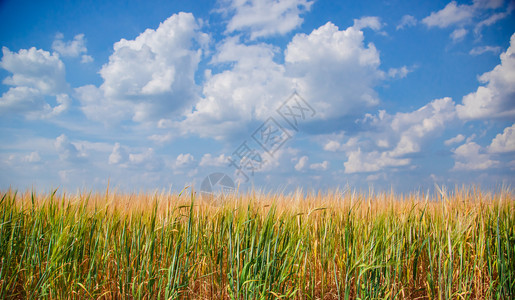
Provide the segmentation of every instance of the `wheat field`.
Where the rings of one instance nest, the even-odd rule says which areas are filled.
[[[502,189],[494,193],[472,188],[440,189],[433,194],[358,193],[346,190],[315,194],[298,192],[283,194],[253,192],[225,195],[223,203],[216,205],[189,188],[175,194],[161,193],[130,194],[115,192],[70,194],[56,191],[48,193],[5,191],[1,193],[0,230],[0,298],[5,299],[392,299],[509,299],[515,297],[515,199],[510,189]]]

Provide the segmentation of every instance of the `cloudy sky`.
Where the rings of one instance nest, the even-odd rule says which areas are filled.
[[[515,2],[506,0],[438,1],[221,0],[217,1],[41,1],[0,1],[0,41],[2,48],[0,67],[0,188],[47,190],[51,188],[102,190],[109,184],[125,191],[164,189],[180,190],[187,185],[198,185],[212,172],[226,173],[243,187],[277,190],[334,188],[348,186],[364,189],[410,191],[431,188],[435,183],[450,186],[474,183],[488,189],[515,183]]]

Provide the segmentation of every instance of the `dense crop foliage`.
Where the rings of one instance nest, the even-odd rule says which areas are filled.
[[[284,298],[307,299],[367,299],[386,298],[457,299],[515,298],[515,201],[511,192],[483,193],[476,189],[464,189],[448,193],[441,191],[433,196],[418,194],[411,195],[342,193],[277,195],[253,193],[229,196],[222,206],[213,206],[191,191],[180,194],[138,194],[128,195],[119,193],[67,195],[6,192],[1,193],[0,214],[0,297],[32,299],[88,298],[173,299],[271,299]]]

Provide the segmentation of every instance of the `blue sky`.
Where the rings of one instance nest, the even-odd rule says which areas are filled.
[[[101,190],[110,185],[124,191],[163,189],[179,190],[188,185],[198,186],[212,172],[226,173],[244,188],[253,187],[266,190],[323,189],[349,186],[358,189],[391,189],[403,192],[432,188],[435,184],[451,186],[466,184],[492,188],[515,184],[515,2],[499,0],[459,1],[396,1],[223,0],[213,1],[6,1],[0,2],[0,41],[2,48],[0,67],[0,188],[47,190],[51,188]]]

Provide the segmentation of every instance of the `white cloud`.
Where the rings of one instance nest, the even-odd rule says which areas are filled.
[[[174,124],[172,120],[168,119],[160,119],[157,123],[157,127],[161,129],[169,128],[173,127]]]
[[[474,142],[469,142],[462,145],[453,151],[455,158],[455,164],[453,168],[454,171],[463,170],[485,170],[497,166],[499,162],[491,159],[489,155],[485,153],[479,145]]]
[[[446,123],[454,119],[456,114],[454,104],[451,98],[445,96],[445,98],[434,100],[416,111],[409,113],[397,113],[394,117],[391,123],[391,128],[396,132],[400,133],[400,139],[397,145],[392,151],[393,156],[399,156],[411,153],[415,153],[420,151],[421,143],[430,134],[444,129]]]
[[[74,143],[78,149],[82,152],[87,152],[85,151],[92,152],[99,152],[103,155],[107,153],[112,150],[112,146],[110,143],[98,142],[94,142],[86,140],[78,140],[74,142]]]
[[[497,13],[492,15],[486,19],[482,21],[481,21],[475,26],[474,31],[475,34],[478,35],[480,34],[482,28],[486,26],[490,26],[494,24],[498,21],[503,19],[508,16],[509,12],[500,12],[502,13]]]
[[[295,170],[299,171],[303,170],[306,166],[309,159],[307,156],[302,156],[294,166]]]
[[[48,119],[59,115],[68,110],[71,104],[71,100],[67,94],[59,94],[55,96],[56,101],[56,105],[52,107],[51,105],[44,101],[43,95],[38,91],[34,89],[25,87],[17,87],[11,88],[0,98],[0,112],[10,112],[23,113],[26,118],[31,120],[36,119]]]
[[[435,100],[415,111],[407,113],[398,113],[392,116],[387,114],[383,111],[376,116],[366,115],[362,123],[373,130],[366,132],[360,132],[360,135],[353,140],[349,139],[347,143],[353,143],[345,146],[348,159],[344,164],[346,173],[373,172],[389,167],[408,166],[411,162],[411,158],[403,158],[407,155],[423,151],[422,145],[442,131],[449,122],[455,119],[455,112],[454,103],[450,97]],[[339,149],[343,147],[336,145],[326,148]]]
[[[511,36],[510,46],[505,52],[501,54],[501,64],[497,65],[492,71],[483,74],[478,79],[483,83],[487,85],[478,87],[477,91],[469,94],[463,97],[462,104],[456,107],[459,117],[466,120],[472,119],[515,118],[515,90],[515,34]]]
[[[463,28],[457,28],[459,29],[455,29],[450,35],[451,39],[455,42],[462,40],[467,34],[468,32],[469,31]]]
[[[505,18],[512,13],[515,7],[515,3],[513,1],[509,1],[506,11],[496,13],[491,15],[485,19],[477,23],[474,29],[475,36],[481,37],[481,31],[483,27],[490,26],[501,20]],[[482,1],[475,1],[474,3],[476,7],[484,9],[494,9],[498,8],[502,6],[504,1],[503,0],[493,1],[484,0]]]
[[[45,103],[44,108],[42,112],[36,114],[41,118],[51,118],[60,114],[66,111],[70,108],[72,101],[68,95],[66,94],[58,94],[57,96],[56,94],[56,99],[57,105],[53,107],[51,106],[47,103]]]
[[[180,153],[176,159],[175,165],[178,167],[182,167],[190,165],[193,161],[194,163],[194,156],[189,153],[184,154]]]
[[[345,136],[343,132],[337,134],[333,134],[328,138],[327,138],[322,142],[324,151],[337,152],[343,152],[355,150],[359,147],[359,138],[355,136],[349,137],[345,142],[341,142],[344,140]],[[378,143],[382,139],[377,139]]]
[[[129,163],[133,166],[149,171],[160,171],[163,167],[163,162],[161,158],[155,154],[154,148],[148,148],[147,150],[141,153],[133,153],[129,154]]]
[[[401,79],[406,77],[407,75],[408,74],[413,71],[413,70],[407,67],[407,66],[403,66],[399,68],[390,68],[388,71],[388,76],[392,78],[396,78]]]
[[[228,163],[228,158],[223,154],[218,155],[220,156],[214,156],[214,157],[209,153],[203,155],[199,164],[199,166],[213,166],[218,167],[227,166],[229,162]]]
[[[37,162],[41,161],[41,159],[39,153],[36,151],[34,151],[24,157],[24,161],[29,162]]]
[[[504,1],[505,0],[474,0],[473,2],[475,7],[486,9],[493,9],[498,8],[503,5]]]
[[[488,151],[492,153],[498,153],[515,152],[515,123],[510,127],[506,127],[501,135],[500,133],[493,139],[491,143],[488,147]]]
[[[303,20],[300,15],[310,10],[311,6],[314,2],[305,0],[229,0],[222,1],[222,5],[227,6],[222,11],[225,13],[234,13],[227,26],[226,32],[231,33],[237,31],[249,31],[252,40],[262,37],[285,34],[298,27],[302,24]]]
[[[88,55],[82,55],[81,59],[81,63],[86,63],[93,62],[93,60],[94,60],[92,56]]]
[[[276,151],[272,156],[266,153],[262,153],[261,156],[263,162],[261,166],[256,172],[263,173],[276,171],[282,169],[290,168],[293,161],[295,161],[299,154],[299,149],[288,147],[282,147]]]
[[[397,25],[396,30],[400,30],[405,28],[415,26],[417,23],[417,19],[414,17],[410,15],[404,15],[401,20],[399,24]]]
[[[441,10],[437,12],[433,12],[427,17],[422,20],[422,22],[429,27],[437,27],[444,28],[454,24],[459,23],[466,22],[471,20],[474,14],[474,9],[472,5],[457,5],[456,1],[451,1]]]
[[[187,177],[191,177],[198,173],[198,169],[196,166],[194,156],[188,153],[184,154],[180,153],[176,159],[175,163],[172,167],[174,170],[174,174],[181,174],[186,173]]]
[[[51,54],[46,51],[34,48],[27,49],[21,49],[18,53],[12,52],[7,48],[2,47],[3,55],[0,67],[13,74],[3,80],[4,84],[13,86],[0,97],[0,113],[14,112],[17,113],[24,113],[26,117],[32,119],[52,117],[57,115],[67,110],[71,101],[66,93],[69,87],[65,79],[65,69],[64,65],[57,54]],[[45,101],[45,96],[55,97],[57,105],[53,107]]]
[[[153,141],[158,144],[163,144],[168,142],[172,140],[174,136],[172,133],[167,133],[165,134],[154,134],[148,137],[149,140]]]
[[[109,156],[108,163],[111,164],[119,164],[127,162],[129,158],[129,156],[125,148],[124,148],[119,144],[121,143],[115,143],[112,152]]]
[[[315,163],[310,165],[310,169],[315,170],[323,171],[327,170],[329,166],[329,162],[325,160],[326,161],[324,161],[320,163]]]
[[[136,150],[136,151],[129,149],[117,142],[112,149],[111,153],[109,154],[108,161],[109,165],[115,165],[121,167],[125,169],[134,170],[138,172],[155,172],[159,171],[163,169],[164,163],[162,157],[156,154],[153,148],[148,148],[144,150]]]
[[[285,65],[275,62],[275,54],[278,50],[270,45],[261,43],[249,45],[243,45],[238,37],[227,38],[219,45],[211,63],[217,66],[231,66],[226,70],[213,75],[208,70],[203,90],[204,97],[196,104],[193,111],[186,114],[185,119],[179,125],[183,132],[192,132],[204,137],[220,139],[250,132],[258,126],[257,121],[264,121],[275,113],[275,109],[290,96],[294,88],[316,111],[315,118],[322,119],[336,118],[344,116],[354,116],[379,103],[374,86],[386,76],[379,68],[380,63],[379,54],[373,44],[364,45],[363,32],[353,27],[342,30],[330,22],[308,34],[296,34],[285,50]]]
[[[501,51],[501,47],[495,46],[479,46],[470,50],[469,54],[474,55],[479,55],[489,52],[496,54],[500,52]]]
[[[373,174],[367,175],[366,180],[367,181],[377,181],[383,179],[381,180],[385,180],[387,179],[387,175],[386,177],[385,173],[376,173],[378,174]]]
[[[59,158],[64,161],[77,162],[81,161],[86,155],[80,152],[74,144],[70,142],[68,138],[65,134],[62,134],[58,137],[57,137],[54,143],[56,149],[59,155]]]
[[[354,22],[353,27],[357,30],[361,30],[364,28],[369,28],[375,31],[381,30],[382,26],[382,25],[379,17],[370,16],[366,16],[359,19],[354,19]]]
[[[333,151],[331,152],[337,151],[341,149],[341,144],[337,141],[333,140],[329,140],[324,146],[324,150],[329,151]]]
[[[43,109],[45,103],[40,92],[36,89],[22,86],[23,87],[11,87],[8,91],[4,93],[0,99],[0,113],[14,112],[19,113],[23,113],[29,111],[37,111]]]
[[[465,136],[461,134],[458,134],[458,135],[454,137],[444,141],[444,143],[446,146],[450,146],[451,145],[460,143],[465,140]]]
[[[148,148],[146,152],[134,154],[129,154],[129,161],[135,164],[141,164],[147,161],[154,154],[154,150],[152,148]]]
[[[52,44],[52,49],[61,55],[65,57],[77,57],[82,54],[82,63],[87,63],[93,61],[92,57],[86,54],[87,53],[87,49],[85,45],[84,34],[80,34],[76,35],[72,41],[63,41],[64,37],[62,33],[57,33],[54,41]]]
[[[388,167],[405,166],[410,163],[410,159],[404,158],[396,158],[391,156],[391,153],[385,152],[374,151],[366,153],[362,152],[360,148],[359,150],[348,153],[348,160],[344,164],[346,174],[361,172],[375,172]]]
[[[156,30],[148,29],[133,40],[123,39],[114,44],[114,52],[110,57],[108,63],[103,66],[100,72],[104,82],[98,89],[93,86],[84,86],[76,90],[84,112],[89,118],[96,120],[107,120],[111,119],[112,108],[124,108],[120,111],[116,109],[119,118],[132,117],[133,121],[141,122],[148,121],[158,117],[171,116],[172,112],[185,108],[187,104],[193,103],[198,97],[198,92],[194,79],[194,74],[197,68],[202,52],[200,48],[205,46],[209,39],[207,35],[199,31],[200,25],[190,13],[180,13],[173,15],[159,25]],[[95,97],[89,96],[95,93]]]
[[[108,124],[118,122],[124,119],[133,113],[132,107],[121,101],[118,101],[114,99],[106,99],[103,94],[102,90],[93,85],[87,85],[75,89],[76,98],[81,102],[81,109],[86,116],[90,119],[96,121]]]
[[[186,132],[194,132],[203,137],[209,137],[218,139],[244,132],[250,131],[247,125],[256,120],[263,121],[272,115],[278,105],[288,97],[292,90],[293,85],[290,79],[285,77],[285,67],[273,61],[276,49],[266,44],[244,45],[240,43],[238,38],[229,38],[220,45],[211,62],[216,65],[231,63],[233,68],[211,76],[205,81],[203,91],[204,97],[196,104],[193,112],[186,114],[186,120],[181,123],[181,127]]]
[[[37,90],[43,94],[51,95],[66,91],[68,86],[65,80],[65,66],[56,54],[50,54],[49,52],[39,49],[33,47],[27,50],[22,48],[18,53],[12,52],[6,47],[2,47],[3,57],[0,66],[14,75],[4,79],[3,83],[7,85],[29,87]]]
[[[378,81],[384,79],[384,73],[378,69],[380,62],[379,53],[371,42],[365,47],[363,32],[351,26],[345,30],[339,30],[337,26],[329,22],[307,35],[298,33],[289,44],[285,52],[285,59],[288,73],[295,78],[299,93],[306,99],[313,99],[313,105],[319,117],[323,119],[358,114],[379,103],[374,87]]]
[[[20,154],[10,154],[4,162],[14,167],[20,167],[20,163],[37,163],[41,161],[41,158],[38,151],[34,151],[27,154],[26,155]]]

